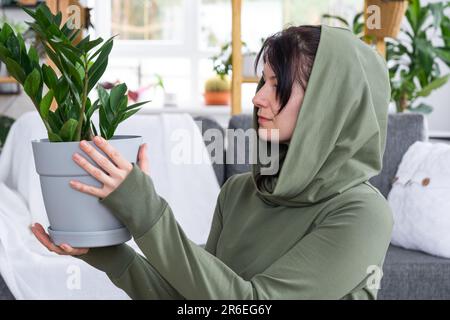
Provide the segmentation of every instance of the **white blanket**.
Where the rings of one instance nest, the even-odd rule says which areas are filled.
[[[48,222],[41,192],[39,178],[35,170],[31,140],[45,138],[46,132],[37,112],[31,112],[22,116],[12,127],[0,158],[0,272],[16,299],[129,299],[121,289],[116,288],[103,273],[93,268],[82,261],[71,257],[64,257],[48,252],[36,239],[28,227],[37,221],[47,227]],[[199,245],[206,242],[219,190],[218,184],[199,130],[192,118],[187,114],[162,114],[149,116],[135,115],[119,126],[116,135],[141,135],[149,147],[150,173],[158,193],[168,201],[178,222],[191,240]],[[174,148],[179,151],[193,150],[196,154],[201,153],[203,161],[199,164],[177,163],[174,159]],[[187,139],[177,140],[172,133],[181,131]],[[130,245],[136,248],[135,242],[129,241]],[[97,114],[92,119],[97,124]]]

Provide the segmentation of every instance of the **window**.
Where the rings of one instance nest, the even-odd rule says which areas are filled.
[[[118,34],[110,61],[110,65],[103,80],[112,82],[117,81],[127,82],[132,90],[142,89],[146,93],[141,96],[154,101],[149,106],[161,104],[162,99],[158,98],[158,90],[144,90],[153,83],[156,76],[160,75],[163,79],[166,90],[177,94],[177,99],[180,107],[197,107],[203,104],[204,81],[213,74],[211,57],[219,52],[220,47],[231,40],[231,0],[87,0],[89,6],[94,8],[93,19],[96,35],[106,38]],[[362,8],[364,1],[342,0],[242,0],[242,37],[251,51],[258,51],[261,46],[261,40],[281,30],[285,25],[318,24],[323,13],[337,14],[349,17]],[[257,85],[243,84],[243,110],[252,110],[251,100]]]
[[[111,26],[112,34],[118,34],[118,39],[127,40],[159,40],[176,41],[181,42],[183,35],[183,25],[184,17],[183,10],[184,0],[178,0],[159,1],[153,0],[146,1],[138,0],[113,0],[111,3]]]

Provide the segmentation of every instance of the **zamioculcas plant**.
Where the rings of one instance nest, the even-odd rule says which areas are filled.
[[[127,88],[124,83],[113,88],[110,93],[99,87],[99,99],[93,103],[88,96],[104,73],[108,64],[108,58],[113,46],[113,37],[105,41],[100,38],[91,40],[89,35],[76,45],[72,42],[79,34],[80,30],[71,29],[69,23],[64,24],[61,28],[62,14],[53,15],[46,5],[42,4],[34,12],[28,9],[23,9],[35,20],[28,25],[38,36],[44,46],[46,53],[57,68],[57,72],[47,64],[41,63],[35,48],[31,47],[27,50],[22,34],[16,34],[9,24],[5,23],[0,32],[0,59],[7,67],[8,71],[23,87],[26,93],[31,99],[40,115],[48,133],[48,137],[51,142],[65,142],[85,140],[90,140],[99,133],[91,120],[93,113],[98,109],[100,117],[99,132],[106,140],[111,138],[119,124],[138,111],[143,102],[128,107]],[[51,110],[52,101],[56,101],[57,109]]]
[[[90,185],[98,185],[98,181],[94,179],[71,159],[74,153],[84,154],[88,158],[79,147],[78,141],[87,140],[94,148],[93,137],[99,134],[105,139],[129,162],[135,163],[142,137],[138,136],[115,136],[114,134],[119,124],[137,112],[142,103],[128,106],[127,86],[123,83],[113,87],[108,91],[97,84],[107,68],[109,55],[113,47],[113,38],[104,41],[100,38],[93,40],[88,36],[77,43],[73,43],[80,31],[71,29],[69,23],[62,24],[62,13],[53,14],[44,3],[34,11],[23,9],[34,19],[29,24],[56,68],[41,62],[34,46],[28,49],[22,35],[14,32],[7,23],[0,29],[0,60],[5,63],[9,72],[22,86],[31,99],[48,132],[48,139],[34,140],[32,144],[36,170],[40,177],[43,198],[50,224],[48,231],[53,242],[58,245],[65,243],[75,247],[90,248],[115,245],[129,240],[131,236],[128,230],[98,198],[80,193],[70,187],[69,183],[74,177]],[[92,102],[88,94],[97,86],[99,100]],[[99,111],[99,123],[97,128],[91,119],[95,111]]]

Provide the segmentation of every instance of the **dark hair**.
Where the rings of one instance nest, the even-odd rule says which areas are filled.
[[[286,29],[271,36],[265,40],[261,49],[257,56],[255,63],[255,72],[262,55],[263,63],[268,63],[273,70],[277,78],[277,89],[276,93],[281,105],[280,111],[284,108],[290,98],[294,82],[298,80],[305,93],[320,41],[321,31],[321,26],[294,26]]]

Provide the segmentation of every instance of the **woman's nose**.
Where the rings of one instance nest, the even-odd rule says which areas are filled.
[[[265,100],[260,94],[256,94],[252,100],[253,103],[255,107],[262,108],[266,106],[267,106],[266,98]]]

